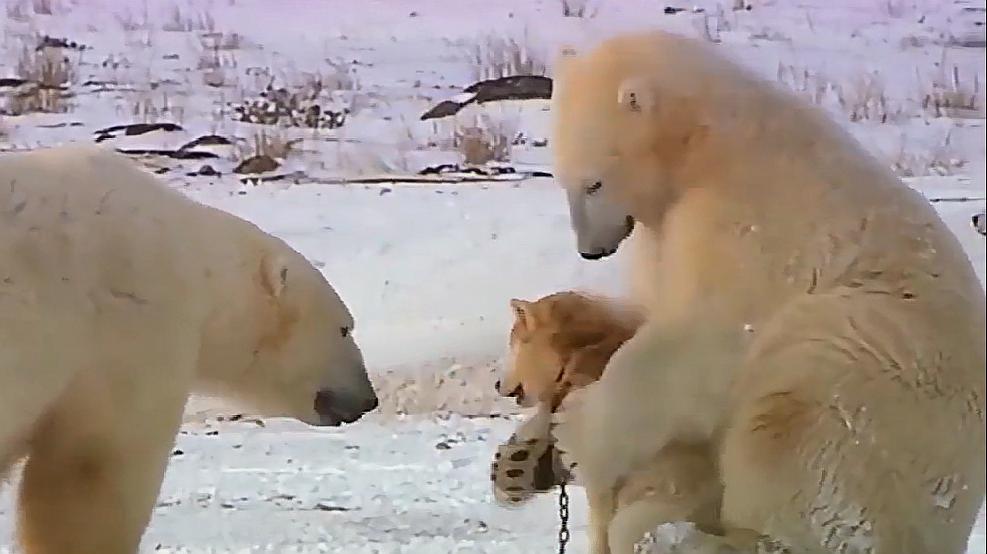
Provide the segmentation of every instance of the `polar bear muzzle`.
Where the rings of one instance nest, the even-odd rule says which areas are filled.
[[[362,397],[357,397],[340,393],[324,388],[316,393],[314,399],[314,409],[319,417],[319,426],[337,426],[343,423],[351,423],[357,421],[365,414],[375,409],[379,403],[377,396],[373,393]]]
[[[614,254],[623,240],[633,231],[635,220],[607,195],[595,193],[589,194],[582,188],[566,188],[572,227],[576,235],[578,251],[583,258],[589,260],[598,260]]]

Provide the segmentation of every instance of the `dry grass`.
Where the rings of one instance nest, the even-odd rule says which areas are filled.
[[[24,21],[28,19],[26,3],[22,1],[9,0],[5,5],[5,14],[8,19],[12,21]]]
[[[8,98],[5,110],[9,115],[17,115],[35,112],[67,112],[68,106],[65,100],[69,95],[67,88],[75,78],[76,73],[73,61],[59,48],[44,48],[37,50],[24,45],[18,58],[15,70],[18,77],[27,81],[22,90]]]
[[[952,131],[948,131],[944,136],[933,148],[910,148],[908,142],[903,138],[897,153],[893,158],[892,166],[896,173],[903,177],[911,177],[933,175],[951,175],[962,169],[966,163],[955,155],[952,140]]]
[[[457,119],[457,126],[453,131],[452,146],[462,157],[465,164],[470,165],[482,165],[492,162],[506,162],[511,160],[511,148],[517,136],[518,121],[505,118],[495,118],[487,114],[476,116],[463,125]]]
[[[281,79],[275,77],[275,70],[247,71],[245,88],[261,88],[259,95],[233,104],[231,116],[236,121],[269,125],[318,129],[337,129],[345,125],[348,116],[356,110],[361,86],[352,64],[326,59],[324,68],[313,72],[296,73],[289,76],[287,85],[280,85]]]
[[[561,13],[565,17],[586,18],[590,18],[594,17],[599,13],[599,6],[591,6],[591,0],[560,0]]]
[[[169,95],[166,91],[162,91],[157,95],[155,90],[135,94],[129,107],[127,115],[135,121],[146,123],[152,123],[164,121],[174,122],[183,125],[185,121],[185,107],[175,100],[181,97]]]
[[[32,0],[32,6],[33,12],[37,15],[52,15],[54,10],[53,9],[54,0]]]
[[[472,46],[470,57],[473,64],[472,68],[473,78],[477,80],[492,79],[515,75],[547,75],[548,66],[542,52],[530,46],[526,31],[521,40],[495,35],[489,35]]]
[[[796,94],[812,104],[845,114],[851,122],[867,122],[888,123],[900,121],[906,116],[900,103],[889,99],[884,81],[879,73],[873,72],[864,74],[843,84],[837,83],[819,73],[789,65],[779,64],[776,76],[777,81],[790,89]]]
[[[39,50],[32,49],[25,46],[22,50],[17,62],[16,71],[19,77],[36,83],[40,86],[46,88],[61,88],[70,84],[76,75],[74,65],[68,56],[59,48],[43,48]]]
[[[302,138],[288,138],[283,132],[262,129],[254,133],[252,140],[238,144],[235,157],[239,161],[256,156],[266,156],[278,160],[285,160],[297,150],[298,145],[302,142]]]
[[[146,2],[141,13],[136,13],[129,8],[124,8],[115,14],[114,16],[121,28],[126,32],[146,31],[150,29],[149,21],[150,21]]]
[[[209,11],[200,11],[192,13],[188,13],[176,4],[172,6],[168,19],[162,25],[162,30],[169,32],[214,32],[216,27],[214,18]]]
[[[944,117],[978,119],[983,119],[985,116],[979,75],[975,74],[972,79],[964,79],[961,75],[958,67],[954,64],[949,71],[945,69],[945,64],[940,64],[941,72],[929,84],[930,89],[921,94],[923,111],[934,117]]]
[[[700,37],[707,42],[716,43],[721,43],[721,32],[728,31],[732,28],[721,5],[717,3],[716,10],[712,13],[705,11],[702,14],[702,18],[697,20],[695,24]]]
[[[56,0],[8,0],[5,4],[5,13],[8,19],[15,21],[29,21],[32,15],[42,15],[47,16],[52,15],[57,12],[59,7]]]
[[[239,34],[227,35],[221,34],[210,34],[201,39],[196,69],[202,72],[202,80],[205,85],[216,88],[231,85],[236,80],[228,75],[229,71],[237,68],[239,64],[235,52],[239,45],[239,39],[232,39],[228,44],[224,37],[233,36],[239,37]]]
[[[205,34],[200,37],[200,42],[204,49],[210,49],[220,51],[229,51],[242,49],[245,45],[246,41],[242,34],[235,32],[214,32]]]
[[[874,72],[863,75],[852,81],[849,86],[837,87],[839,104],[852,122],[869,121],[884,123],[899,120],[904,113],[899,106],[893,106],[887,97],[885,84],[878,73]]]

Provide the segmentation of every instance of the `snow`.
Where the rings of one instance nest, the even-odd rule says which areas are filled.
[[[0,115],[0,150],[18,150],[70,141],[92,141],[96,130],[118,124],[163,121],[179,123],[183,130],[113,138],[102,143],[129,149],[175,149],[205,134],[232,138],[233,147],[212,148],[221,158],[194,161],[145,156],[141,161],[190,197],[248,219],[290,243],[324,271],[356,316],[356,333],[383,399],[380,412],[341,429],[321,430],[282,420],[219,421],[240,409],[209,398],[192,399],[142,552],[550,552],[555,542],[557,515],[552,494],[512,511],[494,505],[487,470],[493,451],[519,421],[515,409],[492,391],[511,318],[507,300],[579,287],[618,293],[625,253],[599,263],[576,257],[564,199],[552,179],[507,177],[483,182],[409,182],[425,166],[463,162],[454,135],[472,124],[528,138],[511,147],[511,165],[519,170],[550,170],[550,147],[534,146],[549,133],[546,102],[528,101],[467,108],[455,118],[421,123],[417,116],[443,99],[462,99],[461,91],[485,71],[474,59],[499,57],[489,38],[512,37],[527,54],[551,65],[551,54],[565,44],[583,46],[618,31],[658,26],[694,35],[707,33],[739,60],[820,103],[902,174],[931,201],[964,245],[983,283],[985,276],[985,240],[971,227],[970,217],[985,207],[984,91],[971,83],[983,81],[984,49],[955,47],[954,42],[977,32],[978,4],[928,0],[863,3],[850,0],[755,1],[750,12],[698,1],[706,12],[667,15],[651,0],[591,2],[595,17],[562,18],[556,0],[424,0],[404,1],[284,0],[274,5],[263,0],[114,2],[110,0],[53,0],[53,15],[33,14],[31,1],[5,0],[0,77],[18,76],[18,59],[33,51],[34,32],[76,40],[92,49],[69,53],[74,73],[64,112]],[[341,129],[298,129],[234,122],[228,103],[256,99],[271,79],[295,91],[316,76],[334,85],[317,98],[327,107],[352,110]],[[254,150],[261,134],[296,144],[273,155],[283,167],[260,177],[282,179],[246,184],[230,170]],[[944,88],[969,89],[980,112],[951,111],[940,118],[921,105],[926,96]],[[11,550],[12,486],[0,491],[0,552]],[[578,487],[573,493],[574,553],[584,550],[585,502]],[[970,542],[970,553],[985,554],[983,513]],[[349,178],[388,177],[384,184],[337,184]],[[207,163],[223,175],[190,177]],[[10,108],[10,95],[0,87],[0,110]],[[864,81],[876,71],[877,89]]]

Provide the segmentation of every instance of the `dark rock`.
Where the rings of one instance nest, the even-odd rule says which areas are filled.
[[[189,150],[199,146],[222,145],[230,145],[233,143],[228,138],[217,135],[204,135],[193,140],[180,147],[179,150]]]
[[[213,159],[220,157],[212,152],[192,151],[148,149],[118,149],[116,151],[126,155],[143,156],[159,156],[182,160]]]
[[[8,88],[12,88],[19,87],[28,83],[29,81],[19,78],[0,78],[0,87]]]
[[[180,125],[168,122],[161,122],[159,123],[140,123],[119,125],[108,127],[95,131],[96,139],[97,143],[121,136],[137,136],[156,131],[171,132],[183,131],[183,129]]]
[[[38,45],[36,46],[35,51],[39,51],[48,48],[53,48],[77,50],[81,51],[87,49],[87,46],[81,44],[64,38],[60,38],[44,35]]]
[[[220,173],[214,168],[211,165],[205,164],[198,170],[197,175],[202,176],[220,176]]]
[[[241,174],[257,174],[276,170],[279,166],[278,162],[268,155],[260,154],[248,158],[239,163],[234,169],[234,173]]]
[[[419,119],[423,120],[434,119],[453,115],[466,106],[473,103],[481,104],[494,101],[509,100],[550,99],[553,85],[552,79],[546,76],[528,75],[518,75],[480,81],[469,86],[462,92],[473,95],[464,101],[445,100],[424,113]]]

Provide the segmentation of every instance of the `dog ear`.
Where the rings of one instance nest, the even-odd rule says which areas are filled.
[[[510,300],[510,305],[514,313],[516,321],[522,325],[525,329],[529,330],[534,328],[535,320],[533,310],[533,302],[515,298]]]

